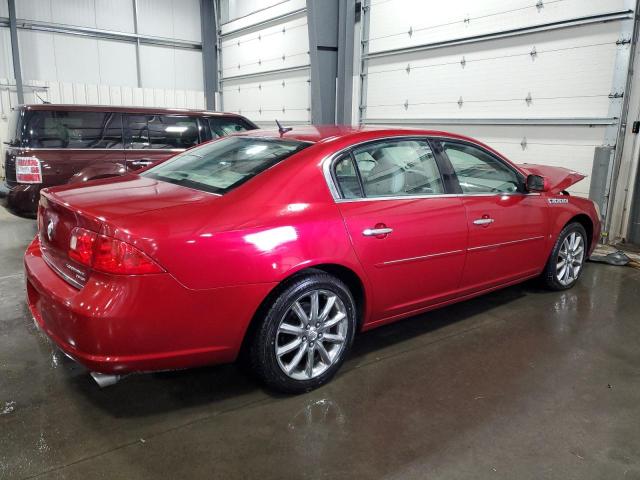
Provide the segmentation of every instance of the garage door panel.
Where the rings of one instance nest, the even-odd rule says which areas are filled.
[[[497,117],[512,116],[562,117],[575,116],[607,116],[610,104],[608,96],[611,92],[614,66],[617,50],[629,47],[616,45],[622,27],[618,24],[604,24],[573,29],[573,37],[566,30],[487,42],[472,47],[460,46],[373,59],[368,64],[366,118],[409,118],[416,117],[451,118],[489,116]],[[525,101],[530,92],[531,102]],[[536,55],[530,55],[534,46]],[[457,105],[462,97],[462,106]]]
[[[546,0],[540,9],[534,0],[485,0],[481,2],[460,1],[452,2],[426,2],[422,0],[373,0],[371,4],[369,52],[376,52],[475,36],[503,31],[507,25],[510,30],[626,10],[629,2],[622,0]]]
[[[310,91],[310,74],[307,70],[293,73],[284,73],[266,75],[258,79],[244,80],[229,80],[224,83],[223,93],[225,104],[225,110],[240,113],[259,123],[273,122],[275,118],[282,121],[301,122],[308,123],[310,119],[309,105]]]
[[[306,17],[303,13],[296,18],[263,28],[259,30],[252,30],[247,33],[225,37],[221,42],[222,52],[222,72],[224,78],[280,69],[308,65],[309,61],[308,31]]]

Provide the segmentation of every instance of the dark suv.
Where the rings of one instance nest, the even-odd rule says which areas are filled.
[[[204,111],[129,107],[39,104],[35,105],[21,105],[11,112],[8,141],[5,150],[5,186],[0,186],[4,191],[8,207],[19,213],[35,216],[41,188],[50,186],[121,175],[165,160],[179,152],[203,142],[236,132],[258,128],[251,121],[239,115]]]

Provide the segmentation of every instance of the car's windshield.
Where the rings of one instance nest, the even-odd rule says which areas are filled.
[[[213,193],[223,194],[245,182],[270,167],[307,147],[310,143],[295,141],[254,137],[228,137],[223,139],[194,148],[176,156],[168,161],[144,172],[141,175],[159,180]]]

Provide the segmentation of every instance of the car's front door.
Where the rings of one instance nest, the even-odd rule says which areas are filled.
[[[134,171],[163,161],[199,143],[199,126],[196,118],[178,115],[154,115],[130,114],[124,116],[125,122],[125,138],[127,170]]]
[[[538,194],[525,192],[523,176],[511,166],[483,148],[465,142],[453,141],[441,141],[441,148],[454,171],[460,187],[468,221],[469,235],[467,258],[461,286],[462,293],[481,290],[539,273],[545,264],[548,241],[547,206],[544,198]]]
[[[429,143],[424,139],[398,139],[372,142],[357,148],[334,163],[333,174],[340,190],[338,204],[356,252],[372,285],[372,297],[375,313],[371,323],[379,323],[452,297],[459,285],[464,265],[467,236],[467,225],[464,207],[460,198],[448,193]]]

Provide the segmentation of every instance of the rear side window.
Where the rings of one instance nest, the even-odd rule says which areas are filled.
[[[303,142],[286,140],[245,137],[228,137],[212,143],[208,143],[178,155],[167,161],[142,173],[141,175],[167,182],[213,193],[223,194],[254,177],[263,171],[307,147],[309,144]]]
[[[213,139],[248,130],[254,129],[254,127],[244,120],[240,118],[208,117],[205,121],[208,121],[211,133]]]
[[[187,149],[200,143],[197,119],[194,117],[158,115],[126,115],[126,148],[131,149]]]
[[[65,148],[69,149],[80,148],[84,149],[99,148],[115,149],[123,148],[121,114],[101,112],[47,111],[26,111],[22,131],[22,146],[36,148]]]

